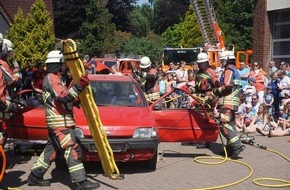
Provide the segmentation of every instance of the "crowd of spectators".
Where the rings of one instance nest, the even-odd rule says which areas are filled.
[[[248,65],[243,62],[240,63],[240,68],[238,69],[242,80],[242,93],[240,99],[240,105],[235,118],[237,132],[250,133],[259,133],[262,135],[271,137],[278,136],[283,136],[290,135],[290,64],[283,62],[280,63],[279,68],[276,67],[276,63],[270,60],[268,72],[265,72],[257,62]],[[159,80],[165,81],[167,91],[169,91],[172,85],[175,86],[186,85],[189,87],[195,87],[195,76],[197,69],[197,64],[193,61],[192,67],[185,72],[184,67],[184,62],[179,63],[169,63],[170,68],[166,71],[163,71],[160,65],[160,76]],[[215,70],[218,78],[219,78],[224,70],[224,64],[221,62]]]

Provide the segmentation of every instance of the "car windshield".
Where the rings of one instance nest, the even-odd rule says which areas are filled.
[[[136,85],[135,83],[131,82],[108,81],[107,81],[91,81],[91,85],[95,101],[98,106],[107,105],[121,106],[125,106],[142,107],[146,105],[146,101],[142,95],[139,94],[143,92]]]

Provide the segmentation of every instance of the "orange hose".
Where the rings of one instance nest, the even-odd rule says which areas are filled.
[[[6,154],[5,153],[2,145],[0,145],[0,152],[2,156],[3,161],[0,177],[0,182],[2,182],[2,178],[3,179],[6,168]]]

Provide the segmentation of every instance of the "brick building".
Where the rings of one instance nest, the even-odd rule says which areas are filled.
[[[26,15],[31,9],[31,5],[36,1],[34,0],[0,0],[0,33],[4,34],[5,35],[9,29],[9,25],[13,22],[14,16],[17,12],[20,7],[23,11],[24,15]],[[44,1],[52,19],[53,19],[53,0],[42,0]]]
[[[276,67],[279,67],[281,61],[290,62],[290,0],[255,0],[254,10],[253,31],[253,47],[254,53],[251,61],[256,61],[263,66],[264,69],[267,70],[269,61],[274,59],[276,63]]]

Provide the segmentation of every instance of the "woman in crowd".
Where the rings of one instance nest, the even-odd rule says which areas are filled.
[[[256,89],[256,90],[258,93],[259,97],[259,101],[260,103],[264,101],[262,99],[264,95],[265,83],[265,76],[263,75],[263,71],[261,70],[259,65],[258,62],[254,62],[252,70],[249,77],[251,77],[255,79],[255,83],[253,84]]]
[[[252,121],[248,127],[247,127],[245,132],[248,133],[253,133],[257,131],[257,132],[261,133],[261,131],[267,131],[267,133],[270,129],[270,124],[272,121],[270,120],[270,116],[268,112],[267,106],[263,103],[259,105],[258,110],[255,114],[252,119]]]

